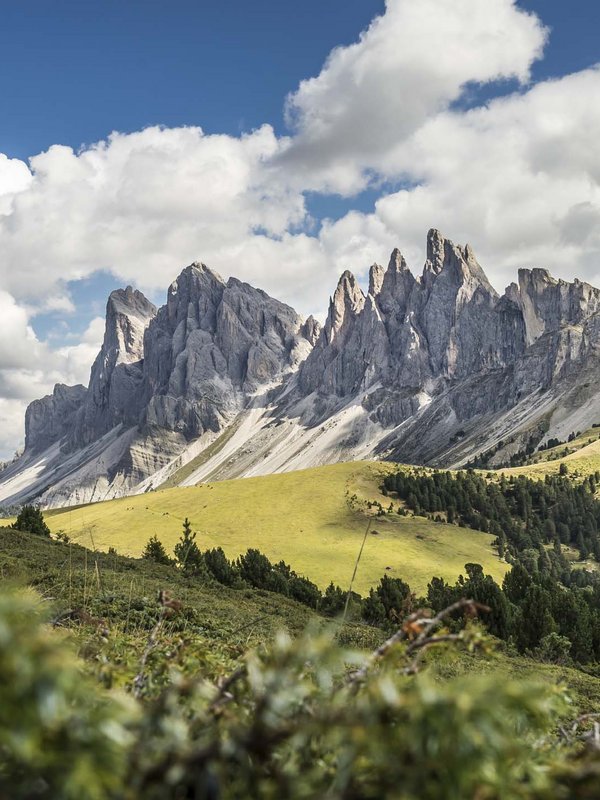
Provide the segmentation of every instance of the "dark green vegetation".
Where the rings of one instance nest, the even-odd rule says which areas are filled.
[[[283,595],[330,616],[334,616],[344,608],[346,595],[341,588],[331,583],[324,593],[310,580],[298,574],[282,560],[275,565],[256,548],[250,548],[236,560],[229,560],[221,547],[202,552],[197,543],[197,533],[192,531],[190,521],[185,517],[181,538],[174,547],[175,558],[171,560],[159,539],[155,535],[147,543],[142,558],[163,565],[170,565],[183,576],[213,580],[225,586],[240,589],[254,588]],[[361,597],[352,592],[352,615],[360,615]]]
[[[50,537],[50,530],[44,520],[42,512],[37,506],[31,505],[24,505],[20,510],[12,527],[17,530],[30,532],[35,534]]]
[[[434,574],[454,583],[468,561],[482,564],[486,572],[501,582],[507,568],[492,545],[494,537],[468,528],[436,524],[422,517],[388,514],[379,508],[381,479],[393,465],[378,463],[342,463],[292,472],[147,492],[140,495],[47,512],[46,519],[53,535],[66,535],[73,541],[90,548],[105,550],[112,546],[122,555],[138,557],[152,534],[158,537],[171,557],[187,516],[202,550],[221,548],[229,559],[235,560],[249,548],[257,548],[275,564],[283,560],[324,590],[331,582],[348,587],[367,522],[375,513],[379,516],[364,549],[354,586],[361,593],[366,595],[386,571],[411,583],[412,588],[423,593]]]
[[[577,548],[583,560],[592,554],[600,561],[600,502],[595,496],[597,482],[600,478],[600,472],[577,483],[561,475],[548,475],[542,480],[535,480],[522,476],[506,476],[502,474],[485,478],[471,471],[452,472],[446,471],[412,472],[400,471],[385,478],[382,484],[386,493],[395,492],[414,513],[435,513],[443,512],[447,521],[495,534],[503,556],[518,558],[523,551],[545,544],[569,545]]]
[[[407,583],[386,577],[362,604],[362,615],[389,630],[352,623],[334,624],[283,595],[243,585],[267,580],[279,565],[269,565],[257,550],[233,564],[216,550],[201,552],[192,571],[159,562],[165,556],[157,539],[151,541],[141,561],[102,553],[12,529],[0,530],[0,570],[5,590],[0,595],[0,797],[63,800],[159,800],[235,798],[433,799],[442,798],[595,798],[600,767],[596,749],[584,745],[591,721],[578,715],[595,710],[600,700],[600,680],[564,665],[545,665],[493,647],[477,621],[467,621],[477,606],[462,603],[437,617],[418,610]],[[479,593],[495,615],[494,597],[477,589],[488,580],[471,564],[461,585],[464,594]],[[547,641],[544,655],[559,662],[564,656],[560,639]],[[189,528],[180,541],[196,543]],[[335,591],[336,610],[344,596]]]
[[[500,551],[513,566],[505,577],[501,587],[477,565],[467,565],[467,576],[451,586],[440,578],[434,578],[428,586],[427,601],[435,610],[444,607],[459,597],[470,596],[492,608],[486,620],[489,630],[496,636],[510,641],[522,652],[534,651],[546,658],[571,658],[582,664],[600,661],[600,575],[597,571],[574,568],[563,552],[563,547],[575,546],[581,559],[587,559],[592,553],[597,562],[600,556],[600,502],[595,498],[596,480],[592,475],[577,484],[562,476],[548,476],[540,482],[522,476],[487,479],[472,472],[399,472],[384,479],[384,492],[397,494],[413,512],[444,513],[448,521],[495,533]]]

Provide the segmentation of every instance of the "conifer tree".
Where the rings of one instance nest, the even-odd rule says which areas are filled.
[[[142,555],[142,558],[153,561],[156,563],[168,565],[172,564],[173,560],[168,555],[161,541],[155,535],[149,539]]]
[[[50,537],[50,530],[44,520],[42,512],[38,506],[30,505],[23,505],[12,528],[18,530],[32,533],[43,536]]]
[[[183,523],[183,529],[181,537],[174,547],[174,554],[179,566],[185,574],[194,576],[206,574],[206,568],[202,554],[196,542],[196,532],[192,532],[191,524],[187,516]]]

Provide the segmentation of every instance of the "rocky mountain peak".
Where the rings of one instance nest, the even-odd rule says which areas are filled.
[[[288,468],[345,458],[390,457],[422,463],[462,463],[501,438],[517,446],[528,441],[530,420],[555,412],[560,435],[570,430],[565,415],[583,416],[590,424],[598,419],[597,377],[600,373],[600,291],[584,282],[556,280],[544,269],[523,270],[500,298],[491,286],[470,245],[457,245],[432,228],[427,235],[427,257],[421,278],[415,278],[398,248],[393,250],[387,267],[372,264],[366,296],[352,272],[344,271],[332,295],[324,328],[311,316],[304,322],[293,309],[237,278],[224,279],[200,261],[186,267],[168,289],[166,304],[158,312],[142,293],[128,287],[112,293],[108,300],[104,342],[92,369],[89,388],[57,386],[51,395],[29,405],[25,464],[31,464],[43,448],[58,472],[43,468],[33,482],[38,494],[79,502],[158,485],[178,459],[197,453],[229,429],[236,448],[222,463],[215,455],[219,475]],[[23,464],[15,463],[7,474],[29,480]],[[4,498],[15,494],[4,477]]]
[[[527,343],[531,344],[547,331],[558,330],[561,326],[578,324],[600,310],[600,290],[587,283],[577,280],[571,283],[553,278],[547,270],[538,268],[532,269],[519,269],[519,301],[525,322]]]
[[[144,341],[146,330],[157,313],[156,307],[139,291],[129,287],[113,291],[107,300],[105,331],[103,343],[91,369],[89,386],[69,432],[68,448],[75,449],[97,439],[120,422],[136,419],[139,402],[136,395],[141,379],[144,354]]]
[[[377,296],[380,292],[383,282],[386,270],[381,265],[374,263],[369,270],[369,285],[368,294],[372,296]]]
[[[484,271],[479,264],[472,247],[468,244],[464,246],[454,244],[451,240],[447,239],[436,229],[432,229],[428,232],[427,241],[427,256],[421,280],[423,286],[429,290],[442,276],[446,285],[454,285],[457,291],[461,286],[471,296],[479,287],[493,297],[497,298],[497,293],[490,283]]]
[[[328,343],[332,342],[342,329],[350,320],[358,315],[365,305],[365,296],[354,275],[347,269],[341,276],[333,296],[330,301],[328,317],[325,325],[324,332]]]
[[[426,247],[426,270],[436,275],[440,273],[444,266],[446,251],[446,241],[440,231],[432,228],[427,232]]]
[[[108,364],[131,363],[143,358],[143,338],[145,330],[151,319],[155,316],[157,309],[141,292],[129,286],[125,289],[119,289],[111,292],[107,301],[105,331],[103,346],[103,354],[104,369]]]
[[[168,289],[165,313],[170,325],[173,330],[190,315],[203,326],[211,327],[214,323],[214,315],[216,307],[220,301],[225,287],[225,283],[221,276],[201,262],[195,262],[185,268],[171,284]]]
[[[62,384],[56,384],[52,394],[32,402],[27,408],[25,418],[25,453],[43,450],[51,444],[60,440],[68,434],[72,427],[77,413],[81,407],[86,395],[86,389],[83,385],[69,386]]]
[[[313,315],[309,315],[305,322],[301,325],[300,332],[301,336],[308,341],[311,346],[315,345],[323,328],[317,319]]]

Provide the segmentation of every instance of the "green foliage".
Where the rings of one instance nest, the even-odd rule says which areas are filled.
[[[41,627],[29,598],[0,595],[0,797],[51,800],[168,800],[220,798],[318,798],[370,800],[374,798],[524,800],[597,797],[600,789],[597,757],[582,750],[579,735],[588,736],[590,721],[573,721],[579,710],[570,710],[556,684],[567,680],[584,711],[596,711],[600,703],[600,682],[583,672],[512,656],[509,649],[487,652],[490,644],[477,625],[462,630],[463,622],[457,614],[433,633],[453,642],[416,649],[417,640],[401,637],[382,647],[381,630],[362,625],[331,623],[331,630],[308,609],[287,597],[252,588],[234,589],[192,579],[173,567],[100,553],[7,529],[0,535],[0,565],[4,577],[34,582],[52,601],[52,614],[82,605],[88,613],[69,623],[70,632]],[[392,613],[411,596],[408,586],[383,580],[374,595]],[[486,587],[485,572],[469,563],[460,589]],[[321,601],[337,616],[346,594],[332,584]],[[453,587],[442,580],[432,581],[432,594],[440,600]],[[294,571],[280,562],[271,568],[287,581]],[[136,686],[141,687],[138,701],[122,695]],[[548,655],[556,641],[550,638],[539,644]],[[512,595],[525,598],[533,580]],[[100,617],[109,636],[96,629]],[[85,661],[73,658],[74,644]],[[284,624],[291,634],[274,634]],[[558,728],[575,734],[555,736]]]
[[[339,615],[343,612],[345,606],[347,593],[337,586],[330,582],[320,602],[320,612],[331,617],[335,617]]]
[[[173,561],[168,555],[162,543],[155,534],[148,540],[141,558],[153,561],[159,564],[169,565],[173,563]]]
[[[556,664],[565,664],[570,662],[571,641],[566,637],[562,636],[555,632],[552,632],[541,638],[539,646],[535,652],[536,657],[543,661]]]
[[[238,560],[237,565],[241,576],[248,584],[257,588],[268,589],[274,584],[273,568],[269,559],[256,548],[249,548]]]
[[[379,659],[342,648],[329,635],[310,629],[295,641],[282,634],[269,649],[247,653],[233,672],[216,682],[198,673],[188,680],[167,668],[174,655],[158,638],[150,648],[145,670],[171,677],[155,698],[126,703],[119,694],[107,693],[84,679],[60,637],[41,628],[28,599],[6,596],[0,601],[0,706],[2,755],[0,789],[11,798],[166,800],[217,797],[227,800],[250,797],[302,800],[319,797],[350,798],[400,797],[409,800],[482,797],[499,799],[552,797],[557,788],[574,782],[574,766],[542,743],[567,708],[562,691],[523,680],[497,681],[493,675],[458,677],[440,682],[423,674],[411,675],[410,643],[388,647]],[[465,632],[460,641],[468,650],[483,643],[476,629]]]
[[[45,516],[53,533],[60,529],[66,530],[74,541],[89,547],[105,550],[112,545],[123,555],[139,557],[150,534],[156,532],[170,556],[181,535],[181,521],[187,515],[201,551],[222,548],[229,561],[234,561],[250,547],[257,548],[275,564],[283,559],[324,591],[330,582],[346,587],[356,559],[358,537],[362,537],[369,517],[379,506],[368,508],[367,501],[381,501],[379,487],[383,475],[393,467],[384,463],[343,463],[286,473],[148,492],[140,495],[49,512]],[[365,596],[390,566],[394,576],[407,580],[415,591],[424,592],[432,575],[440,575],[454,583],[467,560],[477,562],[500,583],[507,568],[498,558],[492,543],[495,537],[413,516],[387,512],[388,502],[377,522],[378,536],[367,540],[354,588]]]
[[[50,537],[50,530],[45,522],[41,509],[33,505],[24,505],[19,512],[15,522],[12,526],[15,530],[26,531],[43,536]]]
[[[28,595],[0,594],[0,796],[17,800],[38,797],[56,800],[102,800],[121,790],[126,772],[127,752],[133,741],[129,727],[136,722],[137,710],[117,694],[107,696],[83,676],[81,666],[63,641],[40,625],[40,603]]]
[[[174,554],[178,565],[184,574],[196,577],[206,575],[206,566],[201,552],[196,542],[196,532],[192,532],[191,524],[187,516],[183,523],[183,529],[181,537],[174,547]]]
[[[466,564],[467,579],[460,577],[455,585],[449,585],[440,578],[433,578],[428,587],[427,601],[435,610],[443,608],[464,596],[468,596],[489,609],[485,616],[486,627],[493,635],[513,643],[520,652],[535,653],[538,658],[558,664],[571,659],[583,665],[600,659],[600,636],[596,633],[600,628],[600,578],[597,573],[584,574],[578,570],[565,573],[562,581],[556,580],[549,569],[539,569],[537,560],[528,571],[523,562],[517,562],[505,577],[502,588],[497,585],[491,576],[484,574],[481,565]]]
[[[227,558],[222,548],[218,547],[204,552],[204,559],[208,570],[213,577],[220,583],[227,586],[233,586],[239,577],[239,572],[235,567]]]
[[[591,476],[578,484],[567,478],[566,465],[562,463],[560,476],[546,476],[544,480],[533,480],[524,476],[506,478],[502,473],[497,480],[490,480],[471,471],[445,472],[439,471],[417,472],[399,471],[386,477],[383,484],[388,492],[395,492],[414,513],[446,511],[449,520],[483,531],[495,534],[505,556],[515,557],[525,549],[554,542],[558,533],[562,542],[576,547],[584,558],[593,552],[600,560],[600,501],[595,498],[595,481]]]

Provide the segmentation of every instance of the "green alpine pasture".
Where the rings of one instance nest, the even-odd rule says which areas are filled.
[[[547,474],[558,474],[563,463],[567,466],[569,474],[578,475],[584,477],[600,470],[600,429],[588,429],[572,441],[544,451],[537,452],[530,458],[529,463],[522,466],[497,470],[508,475],[524,475],[533,479],[542,479]]]
[[[251,548],[257,548],[275,562],[284,560],[324,589],[331,581],[347,588],[369,521],[370,525],[353,588],[365,596],[384,574],[405,579],[416,592],[424,591],[432,576],[439,576],[454,583],[467,562],[477,562],[500,583],[509,566],[498,558],[491,535],[418,517],[397,515],[397,505],[378,491],[382,476],[396,465],[372,462],[351,462],[268,476],[217,482],[186,488],[171,488],[110,501],[46,512],[46,520],[53,534],[63,531],[71,540],[91,549],[107,550],[111,546],[123,555],[140,556],[149,537],[156,535],[170,552],[181,535],[183,518],[189,517],[201,550],[220,546],[231,559]],[[393,512],[378,515],[379,507],[369,507],[369,503],[380,502],[387,513],[391,502]]]

